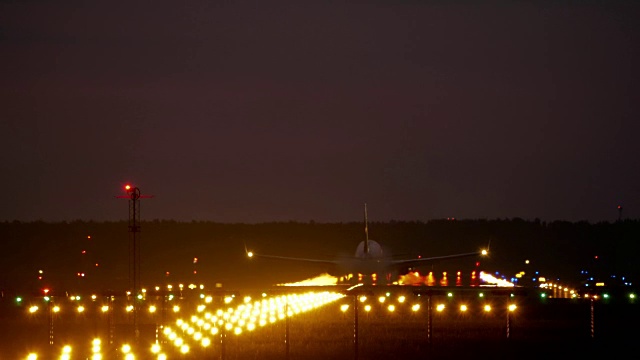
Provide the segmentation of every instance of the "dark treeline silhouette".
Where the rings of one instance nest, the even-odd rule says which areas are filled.
[[[450,220],[369,222],[369,236],[380,243],[388,254],[408,256],[434,256],[474,251],[491,243],[491,257],[480,266],[487,271],[498,271],[509,276],[524,270],[527,276],[538,270],[542,275],[577,285],[583,278],[582,269],[601,277],[614,275],[637,279],[640,271],[636,257],[639,252],[640,221],[630,220],[597,223],[557,221],[551,222],[531,221],[515,218],[509,219]],[[141,279],[144,286],[162,285],[166,283],[193,283],[220,284],[226,288],[265,285],[303,280],[327,271],[321,265],[282,261],[249,261],[245,255],[245,246],[260,252],[290,256],[331,258],[353,254],[357,245],[364,237],[364,225],[359,222],[346,223],[280,222],[254,224],[203,222],[179,222],[168,220],[142,221],[140,237],[141,247]],[[124,290],[128,288],[129,244],[128,222],[20,222],[0,222],[0,288],[5,294],[13,292],[36,292],[45,287],[57,290]],[[444,262],[431,267],[452,270],[451,266],[475,266],[474,260],[465,259],[454,263]]]

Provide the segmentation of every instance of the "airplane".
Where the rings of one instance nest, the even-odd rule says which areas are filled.
[[[329,266],[328,274],[336,276],[346,276],[356,274],[360,274],[375,281],[378,276],[385,276],[388,282],[392,282],[397,276],[406,274],[416,267],[442,260],[479,256],[488,256],[490,242],[487,248],[472,252],[429,257],[408,258],[404,259],[395,259],[384,254],[382,247],[379,243],[369,238],[368,230],[367,207],[366,202],[364,205],[364,231],[365,239],[359,243],[353,257],[334,259],[303,258],[264,254],[254,252],[247,249],[245,244],[245,251],[248,258],[265,258],[296,261],[325,264]]]

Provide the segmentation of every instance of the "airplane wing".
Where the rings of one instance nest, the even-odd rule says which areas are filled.
[[[475,252],[456,254],[440,256],[420,258],[394,260],[390,260],[388,264],[395,265],[417,266],[426,263],[435,261],[448,259],[469,257],[478,256],[487,256],[489,252],[485,249]],[[246,250],[247,257],[252,258],[256,257],[295,261],[320,263],[329,264],[340,264],[345,261],[345,259],[337,260],[330,260],[310,258],[289,257],[274,255],[259,254]],[[362,261],[362,259],[353,259],[358,260]]]
[[[395,260],[391,260],[390,263],[394,265],[413,266],[418,266],[430,262],[449,259],[469,257],[480,256],[488,256],[489,252],[489,246],[487,249],[483,249],[479,251],[467,253],[453,254],[449,255],[439,256],[420,258],[408,259]]]
[[[311,258],[305,258],[291,257],[275,255],[259,254],[248,250],[245,245],[245,251],[248,258],[260,257],[261,258],[268,258],[284,260],[319,263],[330,264],[337,264],[340,262],[335,260],[330,260]]]
[[[410,265],[412,264],[419,265],[423,263],[434,261],[447,259],[468,257],[484,255],[485,254],[481,251],[477,252],[468,253],[460,254],[455,254],[442,256],[428,257],[424,258],[410,259],[392,260],[390,263],[398,265]]]

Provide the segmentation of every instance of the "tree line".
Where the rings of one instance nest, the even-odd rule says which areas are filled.
[[[623,276],[635,280],[640,274],[635,257],[639,250],[640,220],[595,223],[559,221],[512,219],[486,219],[370,222],[368,226],[369,238],[378,241],[388,255],[395,256],[435,256],[474,251],[490,243],[491,255],[483,266],[508,275],[524,270],[529,275],[536,271],[565,281],[578,282],[584,278],[583,270],[600,277]],[[364,224],[360,222],[339,223],[293,222],[276,222],[253,224],[199,221],[181,222],[170,220],[142,221],[139,235],[141,259],[141,278],[143,283],[156,284],[171,282],[199,282],[226,284],[264,283],[301,280],[323,271],[320,267],[305,264],[282,262],[249,262],[245,255],[245,249],[289,256],[328,258],[353,255],[356,247],[364,238]],[[131,240],[127,222],[77,221],[68,222],[0,222],[0,250],[2,254],[0,288],[4,291],[37,291],[41,287],[123,289],[128,286]],[[435,265],[446,269],[447,263]]]

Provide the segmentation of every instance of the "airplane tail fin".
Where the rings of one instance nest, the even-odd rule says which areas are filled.
[[[365,233],[364,248],[364,254],[367,255],[369,254],[369,247],[368,228],[367,209],[366,202],[364,205],[364,225],[365,225],[364,229]]]

